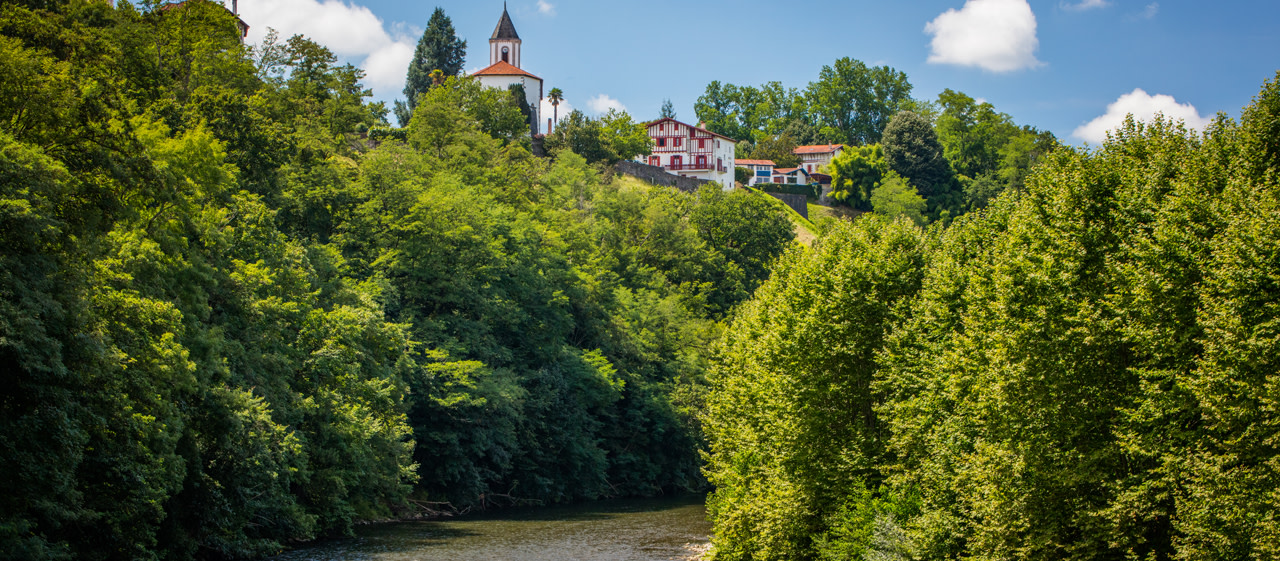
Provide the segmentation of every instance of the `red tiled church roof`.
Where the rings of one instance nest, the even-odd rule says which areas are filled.
[[[485,75],[498,76],[526,76],[540,80],[542,79],[534,75],[512,65],[504,61],[498,61],[498,62],[484,69],[475,72],[470,76],[481,76]]]

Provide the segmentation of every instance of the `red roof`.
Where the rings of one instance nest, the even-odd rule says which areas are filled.
[[[715,133],[706,129],[678,121],[672,118],[664,118],[646,123],[646,127],[651,127],[657,124],[669,121],[688,127],[695,130],[700,131],[726,140],[736,144],[738,142],[729,137]]]
[[[486,75],[493,76],[526,76],[540,80],[542,79],[534,75],[512,65],[504,61],[500,61],[484,69],[475,72],[470,76],[482,76]]]
[[[768,160],[760,160],[740,159],[735,160],[735,164],[750,165],[771,166],[776,166],[775,162]]]
[[[777,174],[789,174],[793,173],[797,171],[803,171],[802,168],[786,168],[784,169],[776,169],[773,171]]]
[[[793,154],[818,154],[833,153],[838,150],[843,148],[843,145],[837,144],[832,145],[821,145],[799,146],[793,150]]]

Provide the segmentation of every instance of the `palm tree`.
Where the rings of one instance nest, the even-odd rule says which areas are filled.
[[[553,119],[552,124],[558,124],[558,106],[561,101],[563,101],[563,92],[558,88],[554,88],[549,91],[548,98],[553,107]],[[552,133],[552,127],[548,126],[548,134]]]

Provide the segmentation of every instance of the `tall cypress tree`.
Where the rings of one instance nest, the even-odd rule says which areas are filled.
[[[408,69],[406,84],[403,91],[407,100],[407,105],[397,101],[395,109],[397,117],[403,126],[407,124],[414,108],[419,94],[429,90],[433,83],[431,73],[435,70],[440,70],[446,76],[456,76],[460,74],[465,62],[466,42],[457,36],[451,21],[442,8],[437,7],[429,21],[428,26],[417,45],[414,58]]]

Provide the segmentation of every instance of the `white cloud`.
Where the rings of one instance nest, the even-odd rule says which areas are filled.
[[[1065,9],[1075,11],[1083,11],[1107,6],[1110,3],[1106,0],[1082,0],[1073,4],[1064,2],[1060,5]]]
[[[1158,2],[1153,2],[1145,7],[1143,12],[1142,17],[1146,19],[1150,19],[1154,18],[1157,14],[1159,10],[1159,6]]]
[[[408,68],[414,56],[415,44],[407,42],[393,42],[370,54],[360,66],[365,70],[366,76],[364,82],[365,86],[373,89],[383,97],[393,97],[400,96],[404,87]]]
[[[541,102],[540,109],[540,114],[545,122],[545,120],[554,116],[558,117],[558,121],[563,121],[575,108],[570,102],[563,100],[559,103],[558,107],[553,107],[548,99],[544,98]]]
[[[394,37],[387,29],[383,21],[368,8],[341,0],[273,0],[269,2],[240,2],[241,17],[251,26],[248,40],[256,44],[264,38],[269,28],[276,29],[282,40],[297,34],[301,34],[332,50],[337,56],[355,63],[366,72],[365,85],[374,89],[377,97],[392,98],[400,94],[417,41],[401,32],[408,27],[396,25],[398,33]]]
[[[1209,117],[1201,117],[1195,107],[1190,104],[1179,104],[1174,97],[1167,95],[1150,95],[1140,88],[1123,95],[1107,107],[1107,113],[1074,130],[1073,136],[1082,140],[1099,145],[1106,141],[1106,133],[1122,126],[1127,115],[1132,114],[1137,121],[1151,122],[1157,114],[1162,114],[1165,118],[1184,122],[1190,128],[1202,130],[1213,120]]]
[[[538,0],[537,5],[538,12],[542,14],[550,16],[555,15],[556,11],[555,6],[551,4],[545,0]]]
[[[601,114],[605,113],[611,109],[615,109],[621,111],[626,111],[626,107],[619,101],[604,94],[601,94],[588,100],[587,105],[590,110],[596,114]]]
[[[960,10],[948,10],[926,25],[925,32],[933,35],[932,52],[928,59],[929,63],[979,67],[992,72],[1006,72],[1035,67],[1043,64],[1034,57],[1039,44],[1036,34],[1037,23],[1035,16],[1026,0],[968,0]]]

